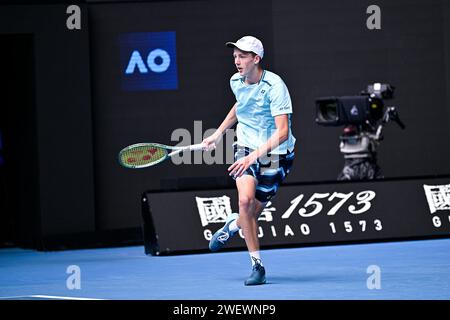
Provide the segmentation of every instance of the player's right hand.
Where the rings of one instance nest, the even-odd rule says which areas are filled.
[[[216,136],[218,135],[215,133],[214,134],[204,139],[201,143],[205,145],[204,149],[205,151],[209,151],[215,149],[220,139],[220,136]]]

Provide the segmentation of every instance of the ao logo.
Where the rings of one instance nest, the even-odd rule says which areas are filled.
[[[165,72],[169,68],[171,61],[170,54],[169,56],[168,52],[162,49],[155,49],[150,52],[146,58],[146,62],[148,67],[152,72],[159,73]],[[140,73],[147,73],[149,72],[139,51],[134,50],[131,55],[128,65],[125,72],[127,74],[131,74],[135,72],[136,66]]]
[[[178,89],[178,76],[177,65],[176,42],[176,31],[163,31],[161,32],[146,32],[128,33],[120,34],[118,40],[120,52],[121,88],[125,91],[169,90],[174,90]]]

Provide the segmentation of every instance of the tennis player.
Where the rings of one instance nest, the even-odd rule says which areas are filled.
[[[252,36],[244,36],[236,42],[226,42],[227,47],[233,48],[234,63],[238,71],[230,78],[230,86],[236,98],[236,102],[233,106],[224,120],[214,134],[202,141],[209,148],[213,148],[220,140],[225,131],[237,123],[236,131],[237,141],[233,146],[235,162],[228,168],[229,174],[235,179],[239,197],[239,214],[232,214],[228,216],[225,225],[214,234],[209,245],[210,250],[216,251],[223,247],[231,237],[241,229],[249,252],[252,264],[252,271],[250,277],[245,281],[245,285],[258,285],[266,283],[265,269],[261,257],[258,235],[258,219],[267,203],[277,192],[279,186],[289,172],[293,163],[295,139],[291,131],[292,102],[287,87],[281,78],[273,72],[263,69],[261,62],[264,56],[264,48],[260,40]]]

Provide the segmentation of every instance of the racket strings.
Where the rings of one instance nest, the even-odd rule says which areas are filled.
[[[127,166],[136,167],[153,163],[158,161],[165,157],[167,153],[166,149],[155,146],[139,146],[128,149],[122,152],[120,158],[121,162]]]

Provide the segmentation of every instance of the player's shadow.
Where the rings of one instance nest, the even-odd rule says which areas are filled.
[[[292,283],[296,282],[300,283],[313,282],[328,282],[341,281],[340,277],[330,275],[322,274],[310,275],[312,274],[304,275],[300,274],[298,275],[273,275],[267,276],[267,284],[273,284]]]

